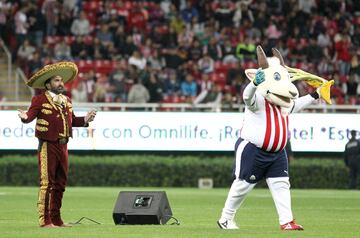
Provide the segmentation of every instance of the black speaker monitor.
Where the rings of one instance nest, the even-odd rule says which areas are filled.
[[[113,220],[116,225],[133,224],[165,224],[172,217],[172,213],[169,202],[166,195],[165,191],[153,191],[149,192],[139,191],[138,192],[134,191],[123,191],[119,193],[113,212]]]

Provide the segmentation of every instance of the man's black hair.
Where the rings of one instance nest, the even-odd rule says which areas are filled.
[[[45,89],[47,89],[48,90],[46,86],[46,84],[50,83],[50,82],[52,78],[47,79],[44,83]]]

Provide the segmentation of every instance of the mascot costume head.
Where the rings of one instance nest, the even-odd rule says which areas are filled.
[[[273,57],[267,58],[261,46],[257,46],[257,54],[259,69],[246,69],[245,73],[248,79],[254,81],[257,70],[262,69],[265,75],[265,81],[259,85],[257,90],[262,94],[262,96],[271,103],[279,106],[283,108],[288,108],[292,107],[292,100],[299,97],[299,92],[293,82],[297,80],[303,80],[311,86],[317,88],[320,97],[324,99],[329,104],[331,104],[330,95],[330,88],[334,82],[333,80],[329,81],[317,76],[298,69],[291,68],[285,65],[284,61],[279,51],[274,48],[272,49]]]

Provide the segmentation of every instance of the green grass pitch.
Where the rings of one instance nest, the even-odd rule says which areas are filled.
[[[265,189],[254,189],[250,194],[238,212],[236,220],[241,229],[233,231],[220,230],[216,223],[227,195],[228,189],[212,189],[208,190],[192,188],[108,188],[86,187],[68,187],[63,200],[62,216],[65,222],[74,222],[84,216],[102,223],[99,225],[86,221],[71,228],[62,228],[46,229],[37,227],[37,219],[36,202],[38,189],[34,187],[0,187],[0,238],[32,237],[36,238],[49,237],[53,238],[80,237],[97,237],[101,238],[130,237],[171,237],[199,237],[203,238],[218,237],[252,237],[256,238],[287,237],[312,237],[317,238],[342,237],[346,238],[359,237],[360,231],[360,191],[336,190],[292,190],[293,211],[298,223],[304,226],[305,231],[280,231],[276,212],[269,191]],[[129,225],[115,226],[112,219],[112,213],[119,191],[166,191],[174,217],[180,220],[181,225]]]

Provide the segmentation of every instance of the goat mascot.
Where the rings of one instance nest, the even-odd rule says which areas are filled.
[[[303,227],[295,222],[291,208],[290,185],[289,181],[287,156],[284,148],[287,142],[288,122],[288,113],[297,112],[309,105],[319,98],[323,98],[326,102],[330,103],[330,88],[333,83],[312,74],[285,66],[284,61],[279,51],[272,49],[274,57],[268,59],[259,45],[256,53],[260,69],[246,69],[245,74],[251,81],[244,90],[243,97],[246,106],[241,134],[235,145],[235,157],[234,180],[231,187],[220,218],[217,223],[221,229],[239,229],[234,220],[235,214],[248,193],[253,189],[257,182],[265,178],[273,198],[279,218],[280,228],[284,230],[303,230]],[[292,80],[304,80],[312,86],[317,87],[315,92],[299,98],[299,93]]]

